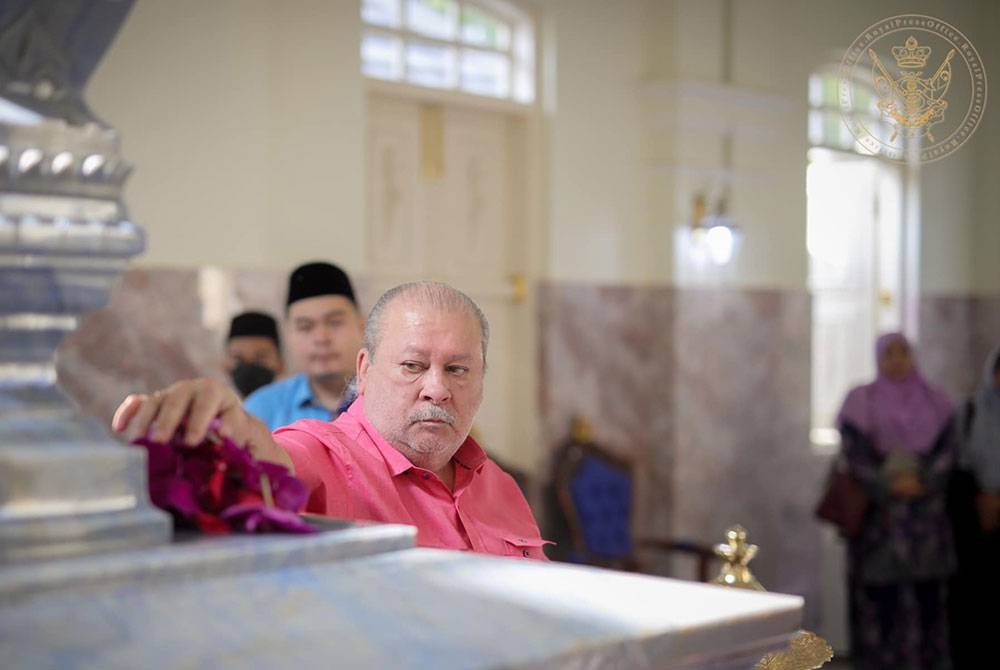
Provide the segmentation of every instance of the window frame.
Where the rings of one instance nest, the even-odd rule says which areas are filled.
[[[881,155],[869,150],[851,134],[842,117],[844,112],[839,103],[825,100],[816,105],[812,98],[813,79],[820,79],[820,89],[832,82],[839,95],[840,72],[835,68],[830,66],[814,70],[809,76],[808,87],[808,109],[807,126],[809,147],[849,153],[861,156],[883,159]],[[820,142],[814,144],[811,131],[814,115],[819,115],[821,119],[830,114],[835,114],[838,118],[841,137],[845,133],[852,138],[849,148],[842,143],[833,144],[829,142],[825,132],[821,132]],[[860,118],[872,124],[881,124],[886,123],[880,114],[873,111],[852,109],[850,113],[852,118]],[[853,78],[855,88],[865,90],[873,99],[877,98],[875,89],[869,82]]]
[[[853,137],[849,147],[842,143],[832,144],[827,133],[821,131],[818,143],[813,139],[812,127],[814,115],[836,113],[839,117],[843,112],[839,105],[834,105],[823,95],[819,105],[814,102],[812,91],[815,78],[820,78],[821,88],[832,79],[839,84],[838,71],[833,65],[816,69],[810,73],[808,82],[807,153],[807,170],[819,154],[833,161],[862,161],[877,166],[877,171],[891,171],[896,173],[894,178],[899,186],[899,200],[905,197],[902,169],[878,153],[872,152],[852,136],[843,119],[839,119],[841,132]],[[884,330],[885,306],[882,295],[884,258],[883,240],[879,228],[882,222],[879,204],[882,196],[875,194],[876,211],[871,253],[873,265],[871,280],[876,293],[872,297],[871,329],[876,335]],[[810,441],[815,451],[826,454],[833,453],[840,447],[839,433],[833,425],[818,425],[815,410],[815,379],[812,379],[810,393]],[[817,301],[823,296],[857,292],[856,287],[844,286],[840,287],[818,286],[814,283],[813,270],[814,257],[811,251],[807,249],[807,283],[812,305],[810,336],[814,349],[817,325],[814,321]],[[880,114],[867,110],[852,110],[852,116],[863,118],[870,123],[886,123]],[[904,271],[906,250],[898,245],[893,265],[898,275]],[[895,318],[902,325],[901,301],[904,297],[897,292],[893,308],[897,311]],[[870,90],[871,94],[875,98],[875,88],[866,81],[855,81],[856,85]],[[814,376],[816,351],[812,350],[810,367]],[[901,235],[905,220],[900,218],[898,231]],[[894,284],[901,288],[900,276]],[[874,344],[869,342],[873,351]]]
[[[383,91],[403,91],[415,96],[419,92],[431,93],[429,97],[441,99],[473,99],[490,107],[499,107],[505,111],[528,110],[538,103],[538,32],[537,23],[529,13],[509,3],[490,0],[454,0],[458,8],[458,27],[455,39],[444,39],[415,31],[407,25],[406,10],[407,0],[398,0],[400,26],[392,27],[366,22],[359,9],[362,45],[365,35],[375,34],[399,40],[402,47],[399,79],[374,76],[364,73],[365,59],[361,60],[362,75],[370,87]],[[455,49],[456,53],[455,64],[456,74],[454,86],[436,86],[417,83],[409,79],[406,47],[414,42]],[[471,91],[464,88],[463,55],[466,51],[502,55],[508,63],[506,95],[499,95]],[[506,24],[510,30],[510,39],[506,49],[468,43],[463,39],[461,18],[466,7],[472,7]],[[531,76],[530,94],[525,100],[518,96],[516,84],[518,73],[526,70]],[[530,56],[522,59],[518,53],[518,42],[525,30],[529,33],[531,41]]]

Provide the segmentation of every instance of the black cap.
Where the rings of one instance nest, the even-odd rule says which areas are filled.
[[[323,262],[315,262],[302,265],[295,269],[290,276],[286,307],[299,300],[313,297],[329,295],[342,295],[357,305],[353,288],[347,274],[337,266]]]
[[[227,337],[227,341],[235,337],[248,336],[262,336],[272,339],[280,351],[280,342],[276,320],[269,315],[261,312],[249,311],[236,315],[231,321],[229,333]]]

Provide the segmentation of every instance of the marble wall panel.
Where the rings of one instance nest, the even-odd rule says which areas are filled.
[[[985,359],[992,350],[1000,344],[1000,296],[925,296],[921,301],[920,338],[917,348],[918,362],[928,379],[944,387],[957,403],[971,394],[979,383]]]
[[[934,296],[921,299],[920,328],[919,340],[916,344],[915,349],[918,364],[922,372],[928,380],[943,387],[955,401],[959,400],[971,390],[976,381],[977,356],[972,347],[972,336],[975,318],[975,304],[972,298],[961,296]]]
[[[720,541],[727,526],[742,522],[762,549],[754,570],[769,589],[805,595],[810,599],[808,618],[814,621],[819,591],[819,529],[811,514],[825,470],[825,459],[812,452],[809,442],[810,305],[806,294],[775,291],[716,290],[550,284],[541,288],[542,414],[547,445],[554,450],[564,438],[570,417],[578,412],[594,421],[599,442],[636,460],[648,473],[638,493],[638,532],[691,538],[707,544]]]
[[[222,380],[222,345],[231,315],[246,309],[264,309],[279,316],[286,279],[283,274],[265,271],[202,269],[134,268],[125,272],[112,292],[107,306],[83,318],[76,332],[67,337],[57,351],[58,383],[86,414],[95,416],[107,426],[117,405],[128,393],[152,391],[184,378],[207,376]]]
[[[807,620],[815,620],[819,591],[820,530],[812,514],[825,471],[825,459],[814,452],[809,444],[810,384],[810,301],[805,293],[753,290],[682,289],[677,294],[676,330],[674,520],[676,534],[706,542],[717,541],[727,527],[738,522],[749,530],[751,540],[762,548],[751,567],[768,590],[801,594],[807,598]]]
[[[742,523],[762,550],[752,566],[767,588],[807,596],[807,623],[816,621],[819,611],[821,534],[812,514],[829,461],[809,445],[810,351],[810,300],[805,292],[651,287],[597,286],[549,282],[540,289],[541,409],[545,442],[553,450],[565,439],[570,417],[579,412],[595,423],[598,441],[644,466],[648,472],[640,487],[637,531],[717,542],[728,524]],[[918,354],[923,371],[958,399],[976,385],[986,354],[1000,342],[1000,297],[933,296],[923,299]]]
[[[1000,296],[980,296],[974,299],[973,308],[973,325],[971,331],[971,346],[975,362],[976,380],[980,378],[987,356],[1000,345]]]
[[[541,372],[540,397],[542,432],[546,445],[553,450],[567,438],[572,416],[582,415],[594,426],[596,441],[612,451],[635,462],[641,474],[637,487],[638,506],[637,533],[657,536],[669,534],[671,521],[667,513],[672,495],[673,447],[673,337],[672,324],[675,294],[671,288],[636,288],[548,283],[540,287],[539,302]]]

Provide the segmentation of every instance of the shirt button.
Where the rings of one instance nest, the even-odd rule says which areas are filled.
[[[530,557],[530,553],[528,549],[524,549],[523,552],[522,551],[524,557]]]
[[[424,480],[429,480],[430,476],[430,473],[426,473],[425,471],[422,476]]]

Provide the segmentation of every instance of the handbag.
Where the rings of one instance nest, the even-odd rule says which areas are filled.
[[[825,490],[815,510],[815,515],[820,519],[836,526],[845,537],[855,537],[860,533],[871,501],[859,482],[851,474],[842,458],[838,458],[833,464],[827,479]]]

